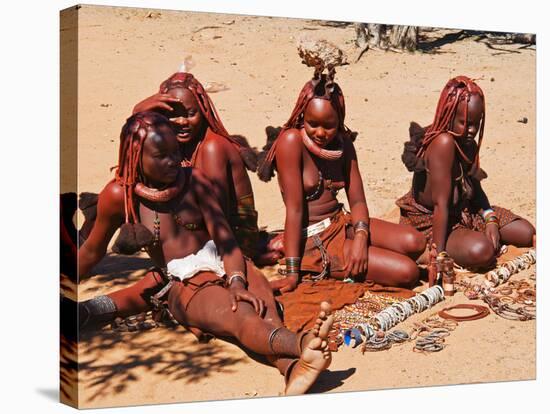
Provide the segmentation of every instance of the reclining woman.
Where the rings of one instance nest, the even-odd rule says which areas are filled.
[[[485,100],[483,92],[477,83],[465,76],[458,76],[448,81],[441,93],[433,123],[423,129],[417,124],[411,124],[411,140],[406,143],[402,159],[408,170],[414,172],[411,191],[396,201],[401,213],[400,223],[412,225],[427,236],[430,246],[434,245],[439,257],[450,256],[460,266],[475,269],[487,268],[494,265],[502,243],[524,247],[533,246],[535,229],[529,222],[508,210],[491,204],[480,183],[488,175],[479,167],[479,153],[484,131],[485,119]],[[476,144],[475,139],[479,132],[479,139]]]
[[[139,295],[110,295],[94,299],[90,310],[98,320],[102,315],[110,320],[119,307],[130,308],[124,301],[160,302],[166,300],[170,311],[179,323],[213,335],[234,337],[246,348],[267,357],[286,377],[286,394],[303,394],[315,381],[320,372],[327,368],[332,358],[326,340],[333,320],[329,305],[323,302],[315,327],[309,332],[298,335],[283,327],[277,314],[273,297],[268,282],[259,274],[247,274],[244,258],[236,242],[213,190],[212,185],[199,170],[182,166],[178,141],[167,118],[153,112],[137,113],[129,118],[122,129],[118,165],[114,180],[107,184],[99,196],[96,222],[88,238],[79,251],[79,274],[84,275],[104,256],[108,244],[115,231],[120,227],[120,235],[116,242],[120,251],[131,253],[144,248],[158,268],[149,272],[138,284]]]
[[[327,74],[316,73],[313,79],[305,84],[291,115],[273,144],[260,163],[258,174],[263,181],[269,181],[276,170],[279,184],[286,210],[284,230],[284,242],[286,277],[273,283],[272,287],[283,292],[293,290],[299,282],[301,276],[306,274],[316,280],[328,276],[339,279],[351,277],[360,280],[364,278],[389,286],[409,287],[417,282],[420,273],[415,261],[425,248],[425,237],[409,226],[395,224],[376,219],[370,219],[351,132],[345,125],[345,103],[341,88],[333,81],[334,69]],[[343,188],[346,192],[352,214],[344,213],[342,204],[338,202],[337,194]]]

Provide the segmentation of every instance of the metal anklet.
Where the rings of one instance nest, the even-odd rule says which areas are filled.
[[[277,328],[276,328],[272,331],[271,332],[268,339],[269,348],[270,348],[272,354],[275,355],[276,353],[273,347],[273,342],[279,331],[285,327],[282,326]]]

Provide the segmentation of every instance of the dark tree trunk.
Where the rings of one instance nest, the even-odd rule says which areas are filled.
[[[355,43],[360,50],[356,61],[358,61],[364,52],[370,47],[386,50],[390,48],[411,51],[416,51],[418,44],[418,36],[419,28],[415,26],[404,26],[376,24],[355,23],[356,38]]]
[[[418,41],[418,27],[414,26],[392,26],[390,31],[389,38],[389,43],[391,47],[403,50],[414,51],[417,49]]]

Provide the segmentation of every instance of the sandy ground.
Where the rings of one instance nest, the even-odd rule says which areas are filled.
[[[229,132],[245,135],[255,147],[265,143],[264,127],[286,122],[301,88],[311,75],[311,70],[300,63],[295,42],[303,35],[328,39],[347,51],[351,63],[356,59],[353,27],[328,27],[306,20],[175,12],[84,6],[79,10],[78,191],[99,191],[112,176],[109,169],[117,162],[119,130],[135,103],[157,91],[159,83],[177,70],[184,54],[192,54],[197,65],[192,71],[201,82],[222,82],[230,89],[211,95]],[[491,47],[474,37],[452,42],[434,40],[446,34],[450,36],[457,30],[428,32],[423,53],[398,53],[369,50],[360,61],[338,69],[337,79],[346,97],[348,127],[359,132],[356,145],[371,215],[396,219],[394,201],[409,189],[411,177],[400,161],[402,144],[408,137],[409,121],[430,124],[441,88],[450,77],[461,74],[479,78],[487,100],[487,121],[481,153],[481,164],[490,176],[483,184],[492,203],[510,208],[530,220],[535,220],[535,49],[509,45]],[[119,334],[109,333],[84,341],[80,346],[80,407],[96,407],[278,395],[283,389],[283,380],[276,369],[252,360],[241,348],[221,340],[198,345],[191,334],[180,327],[174,330],[160,328],[145,332]],[[312,392],[334,392],[535,378],[535,322],[510,322],[492,314],[485,319],[461,324],[447,340],[448,348],[434,355],[413,354],[411,343],[384,352],[361,355],[358,349],[344,348],[334,355],[332,367],[322,376]],[[98,276],[78,287],[81,300],[125,286],[138,278],[148,261],[142,257],[124,258],[111,255],[97,267]],[[266,184],[251,176],[261,225],[280,229],[284,219],[282,201],[275,181]],[[466,302],[461,293],[445,303]],[[528,124],[516,122],[524,116]],[[407,329],[415,318],[402,325]],[[533,273],[533,268],[518,277]]]

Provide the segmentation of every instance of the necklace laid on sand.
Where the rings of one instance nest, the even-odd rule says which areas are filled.
[[[536,251],[532,249],[512,260],[506,262],[493,271],[486,273],[484,283],[479,283],[465,281],[459,282],[459,287],[470,300],[479,299],[483,300],[495,314],[506,319],[523,321],[536,319],[536,279],[534,274],[527,279],[509,281],[510,277],[514,274],[527,269],[532,265],[536,263]]]
[[[334,324],[340,329],[339,334],[341,341],[348,345],[354,340],[354,348],[364,341],[361,352],[377,350],[389,349],[393,343],[400,343],[408,340],[409,336],[406,332],[398,330],[385,333],[414,314],[423,312],[445,299],[443,287],[436,285],[404,301],[395,301],[388,307],[375,309],[372,305],[372,301],[359,306],[352,305],[354,312],[342,321],[338,321],[338,312],[334,314],[338,322]]]

